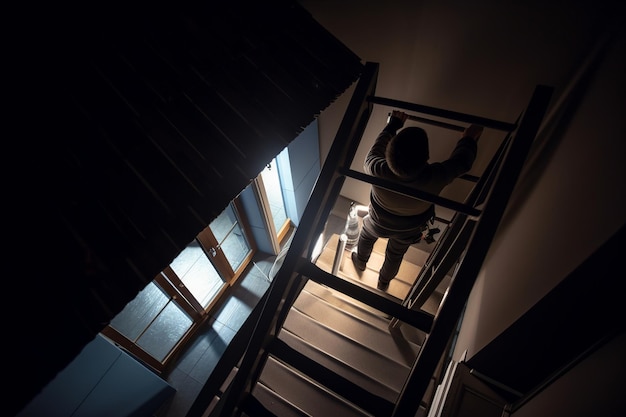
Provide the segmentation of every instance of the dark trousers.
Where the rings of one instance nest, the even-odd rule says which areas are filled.
[[[374,245],[379,238],[388,238],[388,242],[386,247],[384,262],[379,272],[379,279],[383,282],[388,282],[396,276],[404,256],[410,245],[419,242],[422,236],[422,232],[427,228],[426,222],[433,216],[430,212],[426,213],[410,226],[402,219],[402,227],[397,226],[398,222],[394,222],[394,216],[381,216],[381,213],[372,212],[372,208],[370,205],[370,214],[366,215],[363,220],[363,225],[357,245],[357,255],[359,260],[366,262],[369,260]]]

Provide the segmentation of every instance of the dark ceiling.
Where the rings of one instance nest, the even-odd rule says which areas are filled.
[[[183,2],[143,8],[91,3],[88,9],[51,9],[38,14],[28,36],[37,48],[21,50],[28,70],[22,76],[44,81],[40,87],[22,93],[28,103],[29,121],[20,150],[28,163],[20,162],[25,174],[20,193],[21,239],[14,246],[24,252],[15,263],[25,265],[9,290],[27,305],[10,326],[11,381],[23,381],[15,406],[19,410],[81,350],[117,313],[259,174],[260,170],[357,79],[363,67],[359,58],[325,30],[293,0],[262,2],[240,0],[189,5]]]

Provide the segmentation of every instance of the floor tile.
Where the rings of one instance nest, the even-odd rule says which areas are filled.
[[[236,333],[236,330],[229,329],[228,327],[224,327],[220,332],[219,336],[213,339],[211,344],[205,351],[195,366],[189,374],[189,376],[202,383],[206,382],[207,378],[215,368],[221,357]]]

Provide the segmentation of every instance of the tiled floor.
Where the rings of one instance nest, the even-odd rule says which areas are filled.
[[[215,314],[199,329],[186,350],[182,353],[166,379],[177,391],[172,400],[163,405],[155,417],[184,417],[188,411],[231,340],[269,286],[267,274],[271,269],[276,257],[265,254],[258,254],[250,265],[246,273],[235,286],[231,295]],[[276,267],[272,270],[275,275]]]

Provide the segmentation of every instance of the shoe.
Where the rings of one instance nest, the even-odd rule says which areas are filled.
[[[378,281],[377,288],[382,291],[386,291],[387,290],[389,286],[389,282],[380,281],[382,280],[379,277]]]
[[[351,254],[351,258],[355,266],[358,270],[363,271],[366,269],[366,262],[360,260],[357,255],[357,252],[352,252]]]

